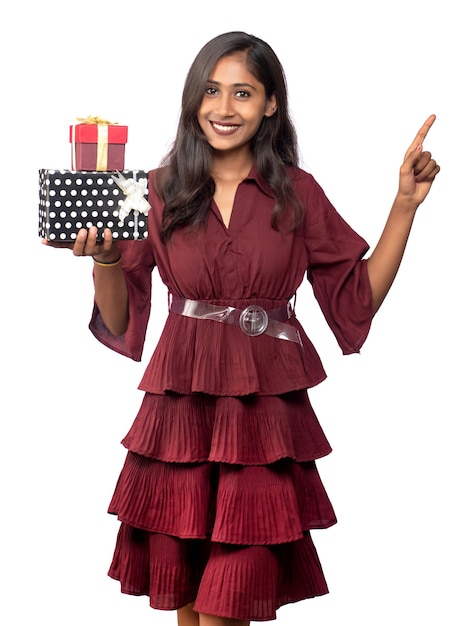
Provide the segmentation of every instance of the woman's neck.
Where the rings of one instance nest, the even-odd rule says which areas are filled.
[[[228,181],[243,180],[248,174],[253,165],[253,160],[252,153],[249,152],[243,153],[242,152],[237,154],[214,154],[211,172],[211,175],[215,181]]]

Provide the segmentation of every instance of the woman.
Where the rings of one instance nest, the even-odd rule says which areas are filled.
[[[176,141],[160,168],[149,174],[149,236],[145,242],[116,242],[107,230],[101,243],[96,242],[97,229],[80,230],[72,248],[75,255],[94,257],[95,307],[90,329],[102,343],[132,358],[140,360],[150,311],[151,275],[155,265],[170,294],[169,315],[156,350],[140,384],[145,399],[123,444],[129,450],[109,508],[122,522],[109,575],[121,581],[123,593],[149,595],[152,608],[177,609],[179,625],[215,626],[248,624],[250,620],[274,620],[278,606],[323,594],[329,591],[309,531],[336,523],[335,514],[318,474],[315,460],[331,451],[308,400],[307,389],[321,382],[326,376],[317,353],[296,318],[291,302],[306,274],[321,308],[344,354],[358,352],[398,270],[416,211],[427,195],[440,168],[421,146],[436,116],[429,117],[409,147],[400,170],[399,188],[380,240],[367,259],[368,244],[343,221],[312,176],[298,167],[297,139],[289,116],[284,72],[272,49],[263,41],[246,33],[232,32],[214,38],[200,50],[186,78]]]

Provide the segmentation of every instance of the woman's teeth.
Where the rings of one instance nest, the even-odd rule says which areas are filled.
[[[212,126],[217,130],[221,132],[232,132],[238,129],[240,127],[237,125],[224,125],[212,122]]]

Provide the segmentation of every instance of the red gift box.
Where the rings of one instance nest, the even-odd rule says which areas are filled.
[[[107,171],[124,170],[125,148],[127,141],[128,127],[100,121],[70,125],[71,161],[71,170],[76,171]],[[96,120],[99,118],[91,118]]]

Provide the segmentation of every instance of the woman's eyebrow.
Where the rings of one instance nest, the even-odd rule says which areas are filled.
[[[252,84],[246,83],[235,83],[229,86],[236,88],[247,88],[255,90],[256,89]],[[207,83],[210,84],[218,86],[222,86],[222,83],[219,82],[208,78]]]

